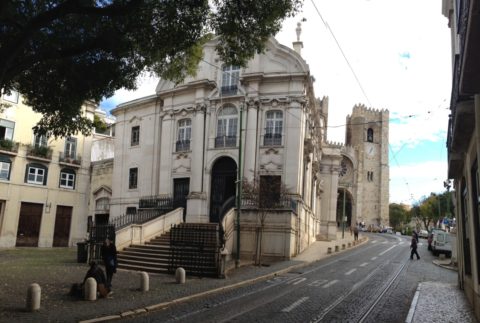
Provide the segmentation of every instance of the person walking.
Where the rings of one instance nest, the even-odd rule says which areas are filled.
[[[101,248],[101,253],[105,267],[107,278],[106,284],[108,289],[111,290],[112,286],[111,281],[112,283],[113,274],[116,273],[117,263],[117,252],[116,247],[112,241],[108,238],[106,238]]]
[[[417,239],[415,235],[416,234],[412,234],[411,244],[410,249],[411,247],[411,252],[410,259],[413,260],[414,253],[419,261],[420,257],[417,251]]]
[[[359,231],[358,226],[356,226],[353,228],[354,236],[354,240],[357,241],[358,241],[358,237]]]

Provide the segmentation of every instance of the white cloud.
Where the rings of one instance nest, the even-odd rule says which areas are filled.
[[[444,191],[443,183],[447,176],[447,165],[445,162],[437,161],[428,161],[428,162],[405,165],[398,166],[396,165],[390,165],[390,202],[403,203],[411,203],[419,200],[423,196],[427,196],[434,191],[435,193]]]

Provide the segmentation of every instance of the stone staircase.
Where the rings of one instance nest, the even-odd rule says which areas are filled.
[[[126,248],[118,254],[118,267],[124,269],[154,273],[174,273],[177,267],[183,267],[188,275],[217,277],[219,274],[218,268],[219,252],[219,238],[218,224],[212,223],[204,224],[186,223],[182,223],[171,228],[171,230],[147,242],[143,245],[132,245]]]

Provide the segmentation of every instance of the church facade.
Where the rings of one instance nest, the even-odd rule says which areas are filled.
[[[184,208],[184,221],[198,223],[219,223],[234,209],[229,208],[235,198],[239,176],[245,182],[268,188],[266,199],[284,200],[282,208],[270,212],[262,229],[267,242],[264,251],[272,257],[289,258],[301,252],[317,239],[336,239],[339,222],[337,218],[338,196],[345,191],[348,195],[350,206],[348,218],[350,224],[359,221],[375,221],[379,224],[388,222],[388,112],[374,112],[363,108],[353,109],[350,141],[344,146],[327,142],[328,98],[319,99],[315,97],[312,77],[308,66],[300,54],[301,41],[294,42],[294,51],[271,38],[264,53],[256,55],[245,68],[223,64],[215,51],[216,39],[204,45],[204,57],[198,68],[197,75],[177,85],[165,80],[160,81],[154,95],[122,104],[112,111],[116,119],[116,130],[110,211],[111,217],[137,211],[141,197],[171,196],[176,204]],[[256,252],[249,242],[256,239],[254,226],[258,226],[258,211],[248,210],[242,219],[242,255],[247,256]],[[356,119],[364,116],[364,124],[375,123],[371,127],[355,128]],[[386,122],[385,128],[373,121],[378,115]],[[374,135],[372,143],[367,139],[371,129]],[[364,179],[367,169],[373,173]],[[384,196],[375,198],[371,194]]]

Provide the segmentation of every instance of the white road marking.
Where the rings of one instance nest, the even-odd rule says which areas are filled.
[[[316,280],[309,284],[307,285],[312,286],[313,286],[317,287],[322,285],[328,282],[328,280],[321,279],[323,280]]]
[[[372,261],[378,258],[375,256],[376,257],[372,257],[371,259]]]
[[[376,243],[377,241],[378,240],[375,240],[371,241],[371,243]]]
[[[382,242],[382,244],[386,244],[390,242],[387,241],[383,241],[385,242]]]
[[[309,297],[303,297],[293,303],[289,306],[283,309],[282,308],[282,312],[289,312],[300,305],[301,304],[309,299]]]
[[[368,263],[366,262],[364,263],[363,263],[358,266],[363,267],[364,267],[368,265]]]
[[[389,251],[395,247],[395,245],[392,246],[379,254],[380,255],[382,255]]]
[[[349,275],[356,271],[358,269],[354,268],[349,271],[345,273],[345,275]]]
[[[337,280],[333,280],[331,281],[325,285],[324,284],[323,288],[327,288],[337,283],[339,281]]]
[[[406,242],[402,241],[397,244],[400,245],[401,245],[405,243]]]
[[[289,281],[286,282],[286,284],[290,284],[295,285],[302,282],[306,280],[308,278],[297,277],[299,278],[294,278],[289,280]]]

